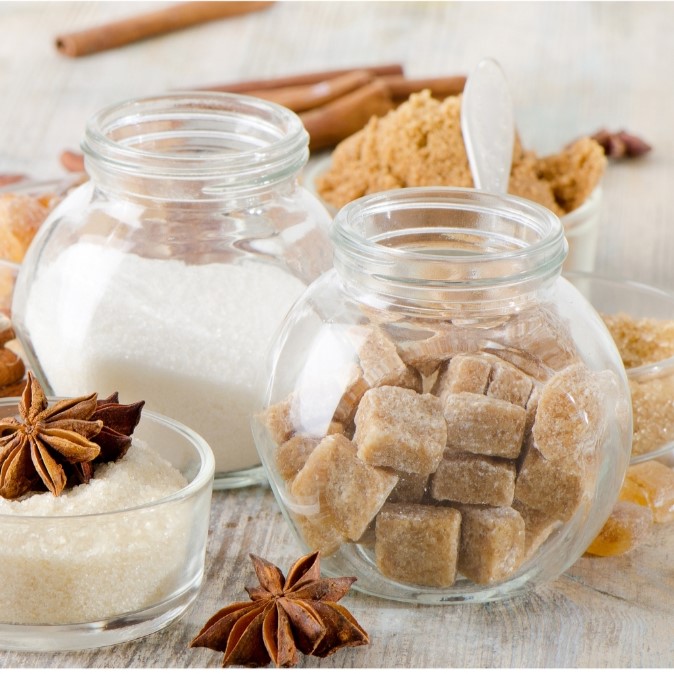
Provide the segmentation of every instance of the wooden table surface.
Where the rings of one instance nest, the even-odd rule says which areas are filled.
[[[57,158],[64,148],[77,148],[87,118],[101,107],[127,98],[200,85],[314,70],[393,62],[401,62],[410,77],[468,73],[483,56],[494,56],[504,65],[515,101],[517,123],[524,145],[543,153],[554,152],[576,137],[603,128],[632,130],[654,146],[653,152],[641,160],[610,164],[605,179],[597,270],[674,289],[674,89],[670,72],[674,59],[674,3],[345,2],[279,2],[267,11],[197,27],[117,50],[75,60],[57,54],[53,43],[57,34],[162,6],[152,2],[0,2],[0,173],[23,171],[42,178],[64,175]],[[484,605],[429,607],[397,604],[351,593],[343,601],[372,636],[370,647],[344,649],[325,661],[307,657],[302,664],[313,667],[649,667],[674,665],[674,525],[660,525],[648,544],[629,556],[604,560],[582,558],[563,577],[522,598]],[[286,568],[300,553],[268,489],[261,487],[214,494],[205,583],[196,605],[179,621],[162,632],[131,643],[103,649],[55,654],[0,652],[0,667],[217,667],[220,654],[186,646],[207,618],[221,606],[244,597],[243,586],[253,580],[247,554],[252,551]]]

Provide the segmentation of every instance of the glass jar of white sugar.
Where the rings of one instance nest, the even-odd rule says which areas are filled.
[[[331,249],[327,231],[329,216],[319,201],[299,184],[298,177],[308,158],[308,135],[297,116],[281,106],[246,96],[209,93],[179,93],[174,95],[133,100],[100,111],[87,124],[83,145],[89,181],[70,194],[45,223],[26,256],[14,296],[13,321],[30,363],[50,395],[73,396],[99,390],[103,396],[118,389],[123,400],[145,399],[148,408],[179,420],[200,433],[212,447],[216,458],[216,488],[244,486],[264,479],[249,427],[258,376],[268,344],[283,316],[308,284],[331,265]]]

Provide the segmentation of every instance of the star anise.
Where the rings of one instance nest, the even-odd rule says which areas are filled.
[[[103,425],[100,431],[92,440],[100,447],[100,452],[95,459],[96,463],[116,461],[122,458],[126,453],[132,442],[131,436],[140,419],[144,401],[128,404],[120,404],[117,391],[107,398],[97,401],[95,410],[90,418],[91,421],[102,421]],[[94,461],[76,463],[72,465],[71,480],[75,484],[89,482],[94,472]]]
[[[320,552],[314,552],[299,559],[291,568],[286,579],[278,567],[260,557],[250,554],[261,587],[245,588],[251,601],[234,603],[222,609],[212,616],[191,643],[190,647],[204,647],[224,652],[223,667],[236,665],[251,666],[263,666],[272,662],[278,667],[295,666],[298,661],[298,650],[305,654],[325,657],[342,647],[369,644],[369,637],[347,609],[337,603],[349,590],[356,577],[320,578]]]
[[[67,476],[62,464],[74,464],[91,461],[101,452],[100,447],[89,439],[98,434],[104,425],[102,420],[89,420],[96,409],[96,394],[60,401],[50,408],[41,386],[32,373],[28,372],[26,385],[18,406],[21,420],[11,417],[0,419],[0,496],[10,499],[16,498],[32,490],[41,482],[57,497],[66,486]]]
[[[652,149],[649,144],[639,137],[629,133],[625,130],[613,131],[609,131],[605,129],[601,129],[594,133],[591,137],[602,146],[607,157],[615,159],[639,157],[647,153]]]
[[[94,463],[114,461],[123,457],[131,444],[131,435],[139,421],[144,401],[127,405],[119,404],[117,393],[99,401],[96,394],[60,401],[50,408],[42,387],[32,373],[29,371],[19,405],[20,420],[12,417],[0,419],[0,497],[14,499],[40,487],[48,489],[58,497],[67,486],[88,482],[94,474]]]

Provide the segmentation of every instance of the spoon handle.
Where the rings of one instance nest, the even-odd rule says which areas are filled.
[[[480,61],[475,69],[468,77],[462,98],[461,121],[462,134],[475,187],[484,190],[503,193],[507,192],[511,167],[515,132],[513,104],[506,78],[498,62],[489,57]]]

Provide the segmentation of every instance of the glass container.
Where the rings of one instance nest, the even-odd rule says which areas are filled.
[[[89,485],[78,486],[56,498],[45,492],[32,497],[40,500],[39,507],[26,510],[31,501],[0,501],[0,535],[5,543],[0,549],[5,586],[0,603],[0,649],[28,651],[78,650],[121,643],[156,632],[181,616],[195,601],[203,578],[214,468],[213,454],[204,439],[177,421],[145,410],[134,433],[134,443],[143,442],[159,456],[151,461],[166,461],[184,477],[185,486],[159,499],[157,485],[147,492],[156,494],[149,501],[132,507],[100,511],[92,506],[73,506],[76,490],[93,489],[100,505],[105,494],[104,478],[96,475]],[[15,416],[18,410],[18,399],[7,398],[0,402],[1,417]],[[129,490],[140,488],[132,468],[127,478]]]
[[[89,181],[69,194],[50,215],[30,247],[19,275],[13,305],[13,322],[30,364],[49,393],[62,396],[119,390],[121,400],[145,400],[148,407],[193,427],[212,447],[216,462],[216,487],[237,487],[265,479],[250,431],[249,414],[254,406],[254,388],[270,338],[281,319],[305,286],[330,266],[329,216],[317,199],[300,186],[297,178],[308,158],[308,136],[296,114],[278,105],[243,95],[208,93],[181,93],[129,101],[102,110],[89,121],[82,144]]]
[[[402,189],[370,195],[344,206],[333,223],[334,267],[308,288],[285,319],[268,356],[268,379],[253,425],[257,446],[279,504],[304,549],[320,549],[327,573],[357,577],[356,589],[393,600],[426,603],[482,602],[512,596],[557,576],[579,558],[607,518],[618,493],[630,456],[631,414],[627,379],[617,350],[600,317],[575,287],[559,275],[568,249],[560,219],[541,206],[516,197],[473,190],[436,187]]]

